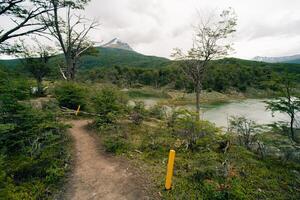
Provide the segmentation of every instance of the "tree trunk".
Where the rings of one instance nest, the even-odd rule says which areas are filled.
[[[75,76],[76,70],[75,72],[76,68],[75,70],[75,65],[73,62],[71,70],[71,75],[70,76],[72,81],[75,80]]]
[[[291,115],[290,127],[291,135],[291,139],[295,142],[297,142],[295,137],[294,128],[294,114]]]
[[[197,120],[200,120],[200,97],[201,89],[200,84],[197,84],[196,87],[196,108],[197,116]]]
[[[67,72],[66,76],[67,74],[67,79],[70,80],[74,80],[75,78],[75,72],[76,74],[75,69],[76,65],[74,60],[70,58],[66,59],[67,61]]]
[[[43,95],[44,95],[43,90],[42,83],[42,79],[38,79],[36,80],[37,82],[37,96],[40,97]]]

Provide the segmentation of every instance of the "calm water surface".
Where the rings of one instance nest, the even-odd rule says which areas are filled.
[[[267,124],[272,123],[278,121],[288,121],[288,116],[284,114],[276,112],[273,116],[271,111],[266,111],[266,103],[264,103],[264,100],[252,99],[245,100],[239,101],[234,101],[229,103],[213,106],[206,108],[202,108],[202,118],[213,122],[217,125],[226,127],[228,124],[228,119],[232,116],[244,116],[249,119],[253,120],[259,124]]]
[[[204,106],[202,106],[202,111],[201,118],[212,122],[219,126],[223,127],[227,127],[230,116],[244,116],[249,119],[253,120],[259,124],[267,124],[278,121],[288,121],[288,116],[284,114],[276,112],[273,117],[271,111],[266,111],[266,103],[263,102],[266,100],[258,99],[245,99],[247,100],[232,101],[228,103]],[[146,107],[150,107],[155,105],[160,99],[138,99],[144,102]],[[195,109],[195,105],[186,105],[185,108],[191,109]]]

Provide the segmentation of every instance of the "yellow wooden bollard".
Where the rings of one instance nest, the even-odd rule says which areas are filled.
[[[174,165],[175,156],[175,152],[174,150],[170,150],[169,155],[168,163],[167,168],[167,173],[166,177],[165,188],[166,190],[170,190],[172,185],[172,180]]]
[[[80,109],[81,106],[79,104],[78,108],[75,113],[76,117],[79,113]]]

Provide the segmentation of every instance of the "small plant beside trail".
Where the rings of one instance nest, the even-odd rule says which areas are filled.
[[[54,94],[59,103],[60,106],[75,110],[77,109],[80,104],[82,110],[83,109],[84,109],[87,103],[86,102],[86,97],[87,99],[86,93],[86,89],[80,85],[74,82],[62,82],[55,87]]]
[[[120,92],[115,89],[105,88],[104,88],[93,98],[92,99],[95,111],[96,112],[98,116],[95,121],[96,126],[101,129],[104,129],[110,126],[110,125],[114,125],[118,119],[120,117],[124,114],[126,110],[127,98]]]
[[[49,199],[59,191],[59,187],[62,183],[69,168],[69,163],[70,159],[68,138],[65,133],[67,127],[59,122],[56,113],[49,108],[40,110],[33,108],[17,97],[9,81],[0,87],[0,170],[0,199]]]

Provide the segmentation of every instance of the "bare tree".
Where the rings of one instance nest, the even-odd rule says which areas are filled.
[[[31,34],[39,34],[43,33],[46,29],[45,24],[40,22],[38,19],[40,15],[47,12],[52,9],[49,5],[48,1],[32,0],[0,0],[0,9],[1,25],[5,20],[8,24],[4,26],[0,27],[0,53],[8,53],[14,50],[12,46],[8,44],[8,40],[13,38],[17,38],[23,36],[27,36]],[[7,29],[1,28],[3,27],[10,27]]]
[[[231,50],[231,44],[225,40],[236,31],[235,29],[237,22],[237,18],[233,10],[230,8],[222,12],[219,17],[213,16],[213,15],[206,18],[200,16],[201,19],[197,26],[195,26],[195,35],[193,41],[193,46],[187,53],[183,53],[180,49],[176,48],[172,56],[181,61],[182,70],[187,77],[193,82],[196,94],[196,105],[197,113],[201,112],[200,111],[200,95],[202,88],[203,79],[206,71],[210,64],[210,61],[214,59],[219,59],[227,55],[229,50]]]
[[[74,80],[75,78],[76,70],[79,58],[91,48],[93,47],[93,41],[89,40],[88,35],[90,31],[97,28],[100,24],[95,20],[89,20],[80,15],[71,14],[73,9],[83,8],[83,6],[86,1],[83,1],[81,7],[73,7],[78,5],[76,4],[67,6],[67,10],[66,19],[64,20],[60,17],[58,13],[59,5],[59,1],[55,0],[50,0],[53,7],[53,11],[47,13],[47,17],[44,17],[44,21],[47,26],[48,30],[50,31],[51,35],[55,37],[64,55],[65,63],[65,67],[60,66],[60,70],[64,78],[68,80]]]
[[[26,68],[27,71],[33,76],[37,83],[37,88],[36,95],[38,96],[42,96],[44,95],[44,91],[42,82],[45,76],[49,74],[51,70],[49,63],[50,59],[56,55],[56,51],[52,47],[41,44],[37,39],[34,39],[36,45],[29,46],[24,43],[22,43],[21,53],[18,53],[17,56],[23,58],[22,60],[21,60]]]

